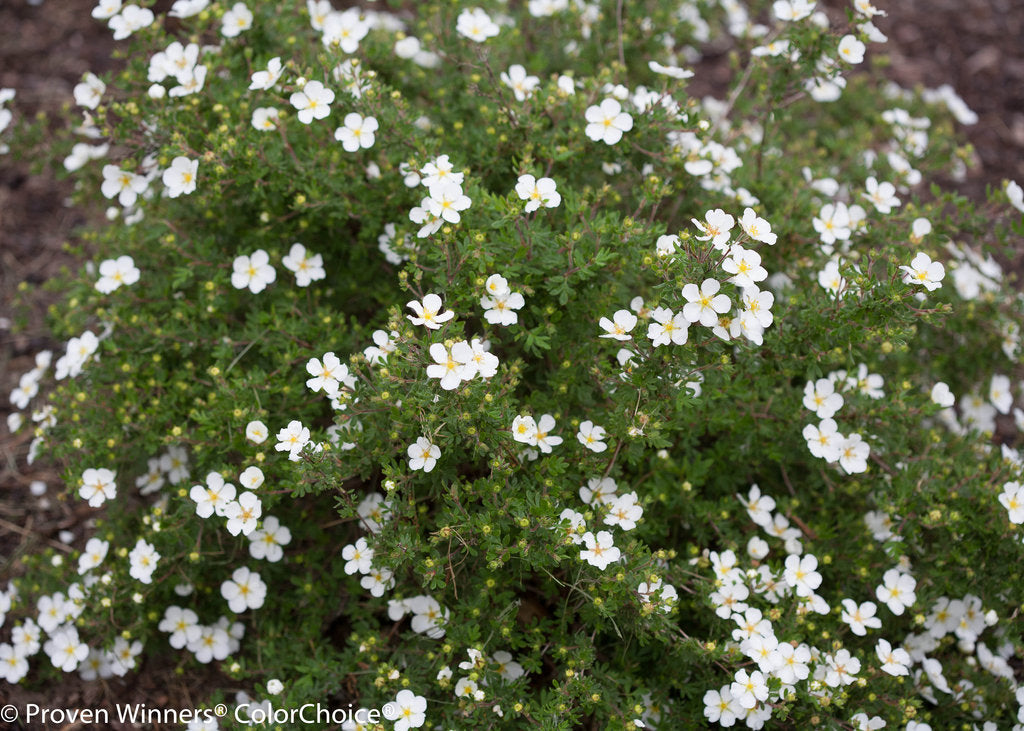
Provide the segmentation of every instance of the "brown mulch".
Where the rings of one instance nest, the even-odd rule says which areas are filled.
[[[951,85],[980,117],[977,125],[961,129],[976,150],[979,164],[957,188],[965,195],[980,201],[988,184],[997,187],[1008,177],[1024,183],[1024,2],[1013,0],[875,0],[889,14],[875,23],[891,39],[885,48],[873,46],[874,53],[887,53],[891,60],[890,76],[904,87]],[[12,106],[20,116],[57,112],[72,99],[71,91],[84,72],[110,70],[111,31],[89,16],[96,0],[45,0],[35,7],[24,0],[0,0],[0,86],[18,90]],[[27,431],[13,437],[6,432],[7,396],[20,374],[32,368],[32,356],[42,348],[58,346],[46,337],[43,315],[56,296],[38,291],[27,296],[26,329],[17,335],[0,325],[0,587],[16,572],[17,555],[43,545],[55,546],[61,529],[71,529],[77,546],[83,541],[85,528],[66,504],[52,498],[46,506],[27,492],[30,481],[43,479],[54,493],[59,476],[43,467],[26,467]],[[41,284],[65,266],[79,265],[61,247],[87,219],[64,205],[72,183],[57,181],[52,174],[30,175],[27,164],[13,164],[9,157],[0,159],[0,318],[14,318],[13,304],[18,283]],[[69,674],[60,688],[47,691],[0,688],[6,702],[58,702],[68,707],[131,701],[175,707],[202,696],[208,673],[178,676],[168,664],[149,665],[125,678],[85,684]],[[841,17],[851,3],[832,0],[825,2],[834,17]]]

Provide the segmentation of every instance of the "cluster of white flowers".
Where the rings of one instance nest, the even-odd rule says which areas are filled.
[[[603,524],[626,531],[634,530],[645,512],[635,491],[617,495],[618,484],[610,477],[590,478],[586,486],[581,486],[579,490],[580,499],[601,518]],[[611,563],[619,561],[622,557],[620,549],[614,546],[614,538],[611,532],[603,530],[594,533],[587,529],[585,515],[570,508],[565,508],[559,516],[560,529],[573,544],[585,546],[580,553],[581,559],[602,570]],[[660,602],[676,597],[674,587],[667,585],[663,588],[659,580],[640,585],[645,589],[639,591],[644,602],[650,602],[652,595],[660,591]]]
[[[399,622],[408,614],[412,614],[411,629],[418,634],[423,634],[432,639],[442,639],[446,634],[445,625],[449,620],[450,612],[429,595],[418,595],[409,598],[388,600],[388,617],[394,622]],[[364,539],[359,539],[365,544]]]
[[[195,42],[184,45],[175,40],[163,51],[157,52],[150,60],[147,79],[152,83],[147,93],[151,98],[158,99],[168,96],[172,98],[187,96],[202,91],[209,68],[199,62],[200,48]],[[168,80],[175,85],[167,89]]]
[[[460,223],[461,213],[471,206],[472,201],[463,191],[464,172],[455,172],[448,155],[442,155],[427,163],[419,172],[419,179],[417,183],[427,188],[429,194],[421,200],[421,204],[411,209],[409,213],[409,220],[421,226],[416,235],[420,238],[425,238],[434,234],[446,223]]]
[[[163,617],[158,626],[159,630],[168,634],[171,647],[175,649],[185,649],[192,653],[198,662],[207,664],[214,660],[223,660],[238,651],[245,632],[245,626],[240,622],[234,622],[222,615],[217,622],[211,625],[203,625],[199,623],[197,614],[191,609],[171,605],[166,609]]]
[[[802,432],[812,456],[824,459],[830,464],[838,464],[841,469],[849,475],[866,471],[868,458],[870,454],[870,446],[859,433],[844,435],[838,431],[838,426],[833,417],[844,404],[844,398],[839,390],[856,391],[872,399],[879,399],[885,395],[882,389],[883,381],[881,375],[869,373],[867,364],[860,364],[857,375],[852,376],[841,370],[830,373],[828,377],[806,382],[804,391],[803,406],[813,412],[820,421],[817,425],[807,424]]]
[[[195,502],[196,514],[203,519],[208,518],[215,514],[226,519],[227,530],[234,536],[241,534],[247,536],[255,531],[262,513],[262,502],[254,492],[247,490],[236,496],[237,491],[234,485],[225,481],[221,474],[213,471],[206,475],[205,485],[197,484],[192,486],[188,496]],[[242,472],[240,478],[243,485],[256,490],[264,481],[263,473],[258,467],[252,466]]]
[[[511,290],[506,279],[499,274],[493,274],[487,278],[485,284],[486,294],[480,298],[480,305],[485,309],[484,318],[489,323],[505,327],[518,323],[518,311],[526,304],[522,294]]]

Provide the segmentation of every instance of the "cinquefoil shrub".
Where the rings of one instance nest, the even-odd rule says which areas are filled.
[[[865,43],[883,43],[884,13],[860,0],[832,23],[810,3],[548,0],[408,3],[400,10],[334,9],[326,2],[231,3],[179,0],[167,17],[113,0],[93,12],[125,40],[125,69],[105,81],[88,76],[74,93],[85,114],[56,145],[84,203],[108,202],[110,225],[82,234],[91,261],[62,281],[51,324],[67,351],[44,354],[13,395],[12,428],[37,430],[30,457],[62,466],[68,500],[97,508],[94,535],[76,538],[77,557],[33,556],[2,598],[12,629],[0,653],[5,679],[43,689],[73,671],[88,679],[130,673],[144,655],[169,655],[185,674],[212,661],[263,703],[236,698],[225,718],[210,711],[228,690],[212,688],[191,728],[328,725],[296,714],[304,703],[362,713],[342,729],[679,729],[709,726],[936,729],[1020,727],[1022,461],[1017,453],[1021,301],[994,259],[1020,240],[1020,188],[1012,183],[983,209],[927,183],[965,168],[949,113],[968,123],[972,114],[952,91],[901,91],[863,68]],[[687,80],[704,49],[734,44],[735,82],[715,99],[690,97]],[[40,132],[15,120],[20,152]]]

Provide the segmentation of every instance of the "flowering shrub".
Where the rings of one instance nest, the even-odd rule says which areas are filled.
[[[104,81],[88,74],[74,95],[85,116],[57,145],[83,202],[107,201],[110,225],[84,233],[91,261],[64,281],[51,326],[67,348],[43,353],[12,395],[11,430],[36,429],[29,456],[62,466],[68,500],[99,509],[92,535],[76,537],[77,561],[39,553],[0,598],[7,623],[0,658],[5,680],[43,688],[74,671],[87,680],[133,672],[141,655],[169,654],[184,672],[216,662],[253,696],[290,709],[312,701],[382,710],[381,728],[691,728],[699,725],[852,728],[1019,728],[1024,490],[1018,451],[1021,299],[1008,285],[996,257],[1021,235],[1021,188],[1012,182],[983,210],[926,182],[964,169],[949,115],[970,124],[972,114],[951,90],[906,92],[856,69],[883,43],[884,12],[861,0],[832,23],[808,1],[694,3],[675,0],[414,3],[403,14],[328,4],[176,1],[167,18],[141,6],[103,0],[92,14],[125,41],[126,70]],[[734,42],[741,64],[725,101],[686,93],[703,47]]]

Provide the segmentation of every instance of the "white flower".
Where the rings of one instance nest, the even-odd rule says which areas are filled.
[[[197,183],[198,160],[191,160],[183,156],[178,156],[173,159],[171,167],[164,171],[162,175],[162,181],[166,189],[166,194],[172,198],[195,191]]]
[[[73,672],[87,656],[89,652],[88,646],[79,640],[77,629],[72,626],[64,626],[54,632],[44,646],[44,650],[49,657],[53,665],[65,672]]]
[[[881,670],[886,673],[894,676],[909,675],[909,668],[911,660],[908,652],[902,648],[892,648],[891,644],[885,639],[879,639],[876,645],[876,653],[881,663]]]
[[[247,536],[251,534],[257,527],[259,517],[262,515],[262,502],[253,492],[247,491],[240,494],[238,499],[230,501],[225,505],[223,515],[227,520],[227,529],[234,536],[241,534]]]
[[[619,549],[613,545],[613,536],[607,531],[599,531],[596,536],[589,531],[583,535],[582,540],[585,547],[580,553],[581,559],[602,570],[610,563],[619,560],[621,553]]]
[[[533,417],[528,415],[519,415],[514,418],[511,429],[513,439],[518,442],[532,446],[536,446],[538,427]]]
[[[433,469],[441,455],[439,447],[434,444],[426,437],[419,437],[416,442],[408,447],[407,451],[409,459],[409,465],[411,470],[418,470],[422,469],[425,473],[429,473]]]
[[[561,196],[556,190],[556,183],[552,178],[543,177],[538,180],[532,175],[527,174],[519,177],[515,190],[520,199],[527,201],[524,211],[528,213],[536,210],[542,205],[549,208],[556,208],[561,203]]]
[[[254,109],[251,122],[254,129],[261,131],[276,129],[278,121],[280,117],[280,111],[272,107],[261,107]]]
[[[643,508],[637,502],[638,498],[636,492],[630,492],[617,497],[608,506],[609,511],[603,522],[607,525],[617,526],[625,531],[635,529],[638,520],[643,516]]]
[[[805,597],[811,597],[820,585],[822,580],[821,574],[816,571],[818,564],[817,558],[809,553],[803,556],[789,555],[786,559],[783,577],[786,583],[795,590],[798,596]]]
[[[804,406],[815,413],[819,419],[830,419],[844,404],[844,397],[835,391],[835,384],[831,379],[822,378],[815,381],[808,381],[805,385],[803,401]]]
[[[110,200],[116,196],[120,204],[126,208],[135,205],[138,196],[146,191],[148,187],[148,180],[143,176],[123,170],[116,165],[104,165],[102,172],[104,180],[101,186],[101,193]]]
[[[878,212],[884,214],[890,213],[894,207],[899,207],[901,203],[900,199],[895,196],[895,188],[890,182],[884,182],[880,183],[872,176],[866,180],[866,192],[861,195],[872,202]]]
[[[703,236],[696,236],[697,240],[706,241],[710,240],[716,249],[725,250],[731,235],[731,230],[735,223],[734,217],[720,209],[712,209],[705,214],[705,221],[699,221],[691,218],[692,223],[702,232]]]
[[[815,0],[777,0],[773,5],[773,11],[776,18],[785,21],[797,21],[807,17],[813,12],[815,5]]]
[[[453,345],[451,351],[441,343],[435,343],[430,346],[428,351],[434,363],[427,366],[426,373],[428,378],[436,378],[440,379],[440,385],[443,390],[452,390],[456,388],[465,380],[466,364],[472,354],[472,349],[463,341]],[[456,346],[466,358],[456,358]]]
[[[269,433],[265,424],[261,421],[257,420],[249,421],[246,427],[245,434],[247,439],[257,444],[263,443],[266,439]]]
[[[341,142],[343,149],[349,152],[357,152],[360,148],[369,149],[375,142],[375,133],[378,128],[378,121],[372,116],[364,117],[357,113],[348,113],[343,120],[343,126],[336,129],[334,134],[335,140]]]
[[[753,709],[759,701],[765,701],[768,697],[768,688],[766,676],[760,671],[756,670],[751,673],[741,669],[737,671],[730,686],[730,692],[735,702],[745,709]]]
[[[670,65],[663,65],[655,61],[651,60],[648,64],[649,69],[656,73],[680,80],[690,78],[694,76],[694,72],[690,70],[681,67]]]
[[[276,85],[282,74],[282,65],[280,57],[273,57],[268,63],[267,70],[254,72],[251,78],[250,90],[270,90]]]
[[[525,300],[522,294],[518,292],[507,291],[492,297],[485,296],[481,297],[480,304],[485,309],[484,316],[486,321],[492,324],[503,326],[509,326],[518,323],[518,315],[517,311],[525,305]]]
[[[309,429],[305,427],[297,420],[293,420],[289,422],[288,426],[280,430],[277,435],[278,442],[275,446],[276,451],[285,451],[289,452],[289,461],[298,461],[302,451],[310,441],[310,434]]]
[[[215,513],[219,516],[224,516],[227,505],[235,498],[236,490],[233,484],[225,482],[222,476],[214,471],[207,474],[205,485],[193,485],[188,496],[196,503],[196,514],[202,518],[207,518]]]
[[[132,257],[126,255],[113,259],[102,261],[99,267],[100,279],[96,282],[95,287],[100,293],[109,294],[123,285],[128,286],[137,282],[140,277],[140,271],[135,265]]]
[[[336,99],[333,91],[327,88],[320,82],[313,80],[306,83],[302,90],[294,93],[290,96],[289,101],[298,111],[298,120],[304,124],[309,124],[315,119],[322,119],[328,116],[330,112],[330,104]]]
[[[157,628],[163,632],[170,633],[169,642],[172,648],[180,649],[189,644],[198,640],[201,634],[201,629],[198,623],[198,617],[192,609],[185,609],[172,605],[166,609],[163,618]]]
[[[904,273],[903,278],[903,283],[922,285],[929,291],[933,291],[941,286],[941,282],[945,275],[944,265],[938,261],[934,261],[924,252],[917,253],[909,266],[899,266]]]
[[[1009,203],[1020,212],[1024,213],[1024,189],[1015,181],[1009,181],[1005,190]]]
[[[108,26],[113,32],[113,40],[122,40],[129,37],[133,33],[152,24],[156,18],[150,8],[143,8],[133,5],[129,5],[124,7],[120,14],[109,17]]]
[[[637,323],[637,318],[633,313],[628,310],[620,309],[615,312],[612,319],[604,317],[600,318],[599,325],[605,332],[600,337],[624,341],[632,339],[630,333]]]
[[[858,433],[852,433],[843,440],[839,447],[839,455],[838,460],[841,468],[848,474],[857,474],[867,471],[867,459],[870,454],[870,446]]]
[[[615,99],[610,98],[604,100],[601,104],[589,107],[585,113],[585,118],[588,124],[585,129],[586,136],[593,141],[602,141],[609,145],[613,145],[621,139],[624,132],[631,130],[633,126],[633,118],[627,113],[622,111],[621,104]]]
[[[319,281],[326,277],[322,256],[308,251],[301,243],[293,243],[287,255],[282,258],[282,264],[290,271],[294,273],[296,280],[296,285],[300,287],[307,287],[314,281]]]
[[[649,313],[653,321],[648,325],[647,336],[652,342],[654,347],[672,344],[680,345],[687,343],[689,323],[682,312],[674,313],[667,308],[659,307]]]
[[[244,3],[238,2],[233,5],[223,16],[221,33],[226,37],[236,37],[242,32],[251,28],[253,19],[252,13]]]
[[[852,632],[857,635],[864,636],[868,628],[877,629],[882,627],[881,620],[876,616],[877,606],[872,602],[868,601],[858,605],[853,599],[842,599],[843,610],[841,616],[842,621],[849,625]]]
[[[156,550],[154,546],[140,538],[133,549],[129,554],[130,568],[129,575],[145,584],[152,583],[152,575],[161,556]]]
[[[770,245],[775,245],[777,238],[776,234],[772,233],[770,223],[762,218],[758,217],[752,208],[745,208],[743,215],[739,222],[741,227],[751,239],[763,242]]]
[[[404,689],[399,691],[393,703],[383,704],[384,716],[387,720],[395,722],[393,731],[406,731],[413,728],[419,728],[425,723],[427,703],[426,698],[414,694],[411,690]]]
[[[361,537],[353,544],[346,545],[342,550],[342,557],[346,562],[344,569],[346,574],[351,575],[357,572],[364,575],[369,573],[372,569],[372,561],[374,557],[374,550],[368,546],[366,539]]]
[[[98,507],[109,499],[114,499],[116,495],[115,472],[104,468],[98,469],[89,468],[85,470],[82,476],[82,484],[79,489],[79,495],[82,499],[87,500],[90,507]]]
[[[428,197],[422,201],[431,215],[437,218],[450,223],[458,223],[461,219],[460,212],[468,209],[471,205],[471,199],[465,195],[460,184],[453,182],[445,184],[440,184],[430,188]]]
[[[230,580],[225,580],[221,585],[220,589],[222,597],[228,601],[229,609],[236,614],[242,613],[248,609],[257,609],[263,606],[266,597],[267,587],[258,573],[250,571],[247,567],[240,567],[234,571]]]
[[[263,522],[262,527],[249,534],[249,551],[251,556],[256,559],[264,559],[271,563],[280,561],[284,554],[283,547],[291,542],[291,532],[287,527],[280,525],[279,520],[273,516],[267,516]]]
[[[368,34],[371,25],[363,19],[359,8],[350,8],[343,12],[329,12],[323,22],[323,31],[322,42],[327,48],[338,47],[345,53],[350,54],[357,52],[359,42]]]
[[[109,542],[96,537],[89,539],[82,553],[79,558],[78,573],[82,575],[101,564],[105,558],[109,549]]]
[[[718,324],[718,316],[729,311],[731,304],[728,297],[723,294],[718,294],[721,284],[715,279],[707,278],[702,283],[699,289],[694,283],[685,284],[682,290],[682,295],[687,301],[683,308],[682,313],[685,319],[691,323],[699,323],[707,327],[713,327]]]
[[[507,72],[502,72],[500,76],[501,81],[511,88],[517,101],[523,102],[532,95],[533,91],[539,84],[539,77],[528,75],[524,67],[518,63],[510,66]]]
[[[579,425],[579,430],[577,434],[577,438],[579,442],[592,451],[600,453],[606,450],[607,446],[602,440],[606,437],[606,433],[603,427],[594,425],[592,421],[586,420]]]
[[[103,81],[90,72],[85,74],[83,81],[75,86],[73,92],[76,104],[89,109],[96,109],[100,102],[103,94],[106,90],[106,86]]]
[[[442,301],[438,295],[429,292],[421,301],[412,300],[405,305],[414,311],[415,315],[407,315],[408,319],[415,325],[422,325],[427,328],[433,330],[439,329],[442,323],[446,322],[454,317],[454,312],[448,311],[441,313]]]
[[[457,18],[456,31],[462,36],[479,43],[497,35],[500,29],[491,19],[486,12],[479,8],[463,9]]]
[[[267,285],[275,281],[276,277],[276,271],[269,263],[269,255],[264,249],[258,249],[250,255],[240,255],[233,260],[231,282],[233,287],[240,289],[248,288],[254,294],[263,291]]]
[[[887,570],[883,576],[883,583],[876,588],[876,597],[888,607],[893,614],[902,615],[904,609],[913,605],[916,600],[916,581],[913,577],[894,568]]]
[[[372,596],[377,597],[383,596],[384,591],[393,587],[395,583],[392,572],[388,569],[384,568],[372,568],[360,581],[361,586],[369,591]]]
[[[554,417],[550,414],[543,414],[537,423],[535,437],[537,446],[541,452],[546,454],[552,452],[552,447],[561,444],[563,441],[562,437],[550,435],[550,431],[555,427],[555,422]]]
[[[865,45],[854,36],[847,34],[841,40],[838,46],[838,57],[845,62],[853,64],[859,64],[864,60]]]

